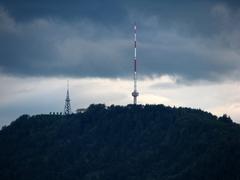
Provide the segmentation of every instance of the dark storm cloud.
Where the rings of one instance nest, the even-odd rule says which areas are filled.
[[[133,54],[132,39],[132,24],[136,20],[138,24],[138,61],[140,74],[144,76],[151,76],[168,74],[180,76],[189,80],[201,79],[216,80],[231,76],[236,73],[240,65],[240,58],[240,37],[238,20],[240,16],[239,5],[238,1],[203,1],[199,2],[187,1],[156,2],[152,1],[112,1],[108,0],[100,1],[62,1],[33,1],[28,0],[23,2],[10,0],[0,2],[1,6],[0,13],[0,72],[20,76],[65,76],[98,77],[125,77],[130,75],[132,66],[131,62]]]
[[[0,1],[0,5],[1,4],[8,9],[9,13],[13,15],[17,21],[26,21],[37,18],[41,18],[54,17],[63,19],[69,21],[76,21],[82,18],[85,18],[98,21],[98,22],[106,24],[110,24],[124,20],[124,14],[126,14],[126,11],[122,3],[115,0],[70,0],[72,1],[64,0],[43,0],[39,1],[33,0],[26,0],[22,1],[14,0],[5,0]]]

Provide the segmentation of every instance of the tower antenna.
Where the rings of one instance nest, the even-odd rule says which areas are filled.
[[[137,27],[135,22],[134,27],[134,77],[133,75],[134,83],[134,89],[132,93],[133,99],[133,104],[136,105],[137,103],[137,98],[139,95],[138,91],[137,90]]]
[[[69,89],[69,81],[67,81],[67,92],[65,101],[64,114],[66,115],[70,115],[71,113],[71,106],[70,102]]]

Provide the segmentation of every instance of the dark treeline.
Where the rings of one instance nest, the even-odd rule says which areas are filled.
[[[23,115],[6,127],[2,128],[0,132],[0,179],[3,180],[240,180],[240,128],[238,124],[233,123],[229,117],[225,116],[219,118],[209,113],[198,110],[186,108],[173,108],[160,105],[115,106],[105,107],[105,105],[90,105],[85,113],[73,114],[68,116],[58,115],[39,115],[33,116]]]

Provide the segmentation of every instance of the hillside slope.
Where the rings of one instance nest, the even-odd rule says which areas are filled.
[[[23,115],[15,121],[9,126],[4,128],[0,131],[0,180],[61,180],[222,180],[236,180],[240,179],[240,126],[232,122],[230,118],[224,117],[219,118],[203,111],[184,108],[176,108],[166,107],[162,105],[130,106],[123,107],[117,106],[112,106],[107,108],[103,105],[91,105],[85,113],[67,116],[53,115],[41,115],[33,116]]]

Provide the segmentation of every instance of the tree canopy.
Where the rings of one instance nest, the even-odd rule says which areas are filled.
[[[173,108],[162,105],[144,105],[113,106],[107,107],[101,103],[97,105],[90,105],[88,109],[83,113],[68,115],[34,115],[36,116],[23,115],[6,127],[2,128],[0,132],[0,179],[5,180],[80,180],[192,180],[236,180],[240,179],[240,129],[239,125],[232,122],[231,118],[226,115],[219,118],[207,112],[188,108]]]

